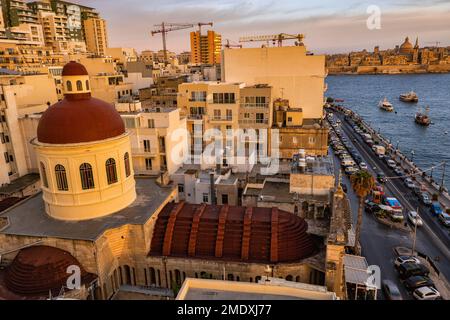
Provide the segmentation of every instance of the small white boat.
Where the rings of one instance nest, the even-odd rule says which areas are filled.
[[[380,101],[379,105],[380,109],[384,110],[385,111],[392,112],[394,111],[394,107],[393,106],[385,97],[383,101]]]
[[[403,94],[400,95],[399,99],[404,102],[411,102],[415,103],[419,101],[417,94],[413,91],[411,91],[411,92]]]

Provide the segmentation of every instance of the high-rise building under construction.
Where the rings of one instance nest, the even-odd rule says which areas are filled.
[[[191,62],[195,64],[217,64],[221,62],[221,35],[212,30],[208,30],[206,35],[202,35],[200,31],[190,32],[191,47]]]

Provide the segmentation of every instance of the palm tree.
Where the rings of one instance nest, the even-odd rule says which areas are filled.
[[[367,196],[368,196],[375,186],[375,181],[372,175],[366,170],[360,170],[351,176],[350,180],[354,190],[359,199],[359,203],[357,221],[356,229],[355,234],[355,250],[358,255],[362,254],[358,245],[360,241],[360,237],[362,224],[364,203]]]

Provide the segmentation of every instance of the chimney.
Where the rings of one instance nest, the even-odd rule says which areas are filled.
[[[212,205],[216,205],[217,203],[215,191],[215,187],[214,183],[215,181],[214,176],[214,172],[211,172],[210,175],[210,187],[211,199],[211,203]]]

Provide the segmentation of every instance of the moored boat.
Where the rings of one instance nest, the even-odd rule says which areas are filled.
[[[412,92],[401,94],[399,98],[399,99],[404,102],[410,102],[415,103],[419,101],[417,94],[413,91],[410,91]]]
[[[394,111],[394,107],[393,106],[385,97],[383,101],[380,101],[379,105],[380,109],[384,110],[385,111],[392,112]]]

